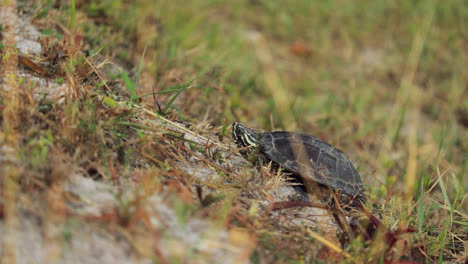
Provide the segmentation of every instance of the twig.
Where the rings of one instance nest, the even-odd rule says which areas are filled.
[[[210,140],[186,128],[181,126],[176,123],[172,121],[167,119],[161,115],[156,114],[140,106],[135,105],[135,107],[139,108],[148,114],[158,118],[176,127],[181,130],[190,134],[196,137],[206,141],[210,141]],[[213,141],[212,142],[213,144],[225,150],[229,150],[229,147],[227,147],[223,144],[217,143]]]
[[[317,233],[309,229],[307,229],[307,231],[311,237],[317,240],[332,250],[344,255],[347,258],[351,258],[351,255],[344,251],[342,249],[335,245],[331,242],[323,237]]]

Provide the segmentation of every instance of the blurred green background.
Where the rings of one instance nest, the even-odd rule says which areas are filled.
[[[152,86],[160,90],[195,79],[197,84],[178,99],[177,109],[181,115],[199,121],[204,120],[224,127],[237,120],[260,129],[287,129],[313,134],[349,152],[369,181],[376,179],[385,193],[396,179],[410,185],[409,189],[417,191],[419,178],[427,186],[437,178],[435,167],[440,167],[440,172],[457,180],[451,187],[462,191],[467,187],[468,151],[468,75],[466,70],[468,45],[468,5],[462,1],[382,1],[311,1],[307,0],[285,1],[252,0],[238,1],[159,1],[143,0],[132,2],[113,0],[98,1],[77,1],[77,7],[96,19],[94,24],[76,22],[95,49],[102,48],[106,53],[136,66],[146,46],[145,71],[148,77],[140,81],[140,93],[150,91]]]

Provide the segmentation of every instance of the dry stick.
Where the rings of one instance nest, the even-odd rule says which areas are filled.
[[[335,204],[334,208],[330,208],[333,210],[330,210],[332,214],[340,228],[344,231],[349,235],[352,236],[351,228],[346,220],[346,216],[338,199],[335,192],[331,186],[328,182],[327,178],[322,173],[318,172],[319,176],[323,178],[323,179],[326,183],[326,186],[329,191],[332,195],[335,202]],[[314,164],[313,160],[311,158],[310,163]]]
[[[104,85],[108,90],[109,91],[111,91],[110,87],[107,84],[107,82],[102,76],[99,72],[89,60],[85,57],[84,58],[85,60],[98,76],[100,78]]]
[[[183,127],[176,123],[163,117],[163,116],[156,114],[140,106],[135,105],[135,107],[136,107],[151,115],[160,119],[176,127],[181,130],[190,134],[205,141],[209,142],[210,140],[184,127]],[[217,143],[213,141],[210,141],[216,146],[226,150],[229,150],[229,148],[222,144]]]
[[[338,246],[337,246],[317,233],[309,229],[307,229],[307,231],[311,237],[317,240],[332,250],[342,254],[347,258],[350,258],[351,256],[351,255],[344,251]]]
[[[285,202],[275,202],[270,204],[265,211],[266,216],[267,215],[271,215],[271,211],[275,211],[279,210],[292,208],[299,207],[309,207],[325,209],[329,209],[329,206],[325,205],[325,204],[313,202],[303,201],[287,201]]]
[[[19,224],[17,203],[19,190],[18,179],[20,171],[19,166],[18,126],[19,90],[17,79],[18,71],[18,56],[16,48],[16,40],[18,36],[18,18],[16,14],[17,6],[15,0],[0,0],[0,20],[3,24],[2,37],[2,58],[3,70],[1,74],[2,82],[1,92],[2,92],[4,106],[2,115],[3,117],[3,131],[0,132],[0,173],[0,180],[3,186],[4,210],[4,230],[2,236],[2,255],[0,261],[2,263],[16,263],[16,253],[18,248],[17,233]]]

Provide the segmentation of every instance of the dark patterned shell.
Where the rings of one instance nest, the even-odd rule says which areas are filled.
[[[329,186],[346,194],[354,196],[362,196],[363,185],[360,176],[350,161],[342,151],[326,143],[315,137],[309,135],[289,132],[269,132],[259,134],[260,144],[262,148],[261,152],[265,153],[269,158],[291,172],[299,174],[307,186],[307,182],[312,181]]]

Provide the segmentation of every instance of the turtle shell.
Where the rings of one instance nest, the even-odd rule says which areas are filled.
[[[306,185],[317,182],[324,185],[329,186],[346,194],[354,196],[363,197],[362,193],[363,185],[360,176],[351,162],[342,151],[330,145],[315,137],[305,134],[278,131],[274,132],[259,133],[260,151],[266,155],[272,160],[287,170],[300,175]]]

